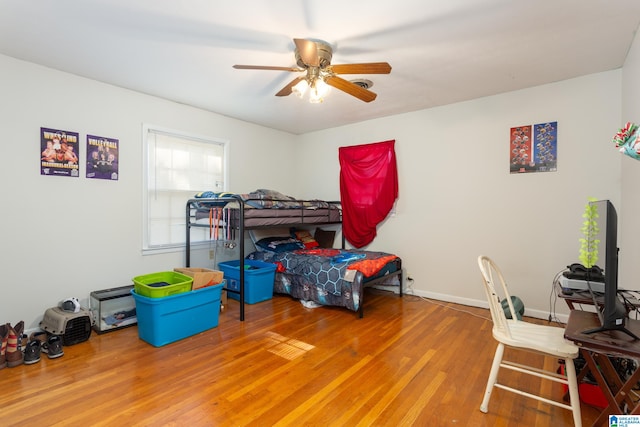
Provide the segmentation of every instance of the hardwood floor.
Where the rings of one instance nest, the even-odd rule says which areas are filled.
[[[342,308],[308,309],[287,296],[276,296],[270,301],[247,306],[246,322],[239,322],[238,305],[233,300],[221,315],[218,327],[195,336],[158,348],[138,339],[137,326],[100,335],[93,333],[88,341],[64,348],[64,357],[50,360],[44,354],[40,363],[1,370],[0,417],[2,425],[64,425],[315,426],[412,426],[572,426],[571,412],[496,389],[487,415],[480,412],[479,407],[496,344],[492,337],[488,310],[445,304],[435,304],[409,294],[402,298],[384,291],[367,289],[364,319]],[[556,398],[563,394],[560,385],[528,380],[526,386]],[[554,369],[556,360],[526,353],[507,353],[508,357],[523,361],[537,358],[540,365]],[[583,425],[590,425],[599,411],[582,403]],[[506,373],[504,377],[515,383],[523,382],[521,373]]]

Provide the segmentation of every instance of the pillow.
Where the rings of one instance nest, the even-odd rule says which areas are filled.
[[[257,241],[255,244],[257,249],[259,250],[278,253],[283,252],[304,249],[304,246],[302,242],[293,238],[289,237],[268,237]]]
[[[249,231],[249,232],[252,237],[256,241],[269,237],[291,237],[291,233],[289,228],[262,228],[258,229],[254,229]]]
[[[256,247],[256,250],[263,251],[263,249],[257,245],[257,242],[261,240],[266,238],[277,237],[280,239],[284,239],[292,237],[289,228],[267,228],[263,229],[257,229],[249,231],[249,235],[252,241]]]
[[[318,243],[320,248],[333,248],[335,238],[336,230],[323,230],[318,227],[315,231],[314,236],[315,239]]]
[[[296,230],[292,232],[294,233],[296,239],[302,242],[305,248],[308,249],[319,247],[319,243],[316,241],[308,230]]]

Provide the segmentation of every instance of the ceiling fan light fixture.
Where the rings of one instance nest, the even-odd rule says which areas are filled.
[[[326,96],[329,93],[330,87],[328,84],[326,84],[324,80],[320,78],[317,78],[315,84],[315,88],[319,95],[322,97]]]
[[[345,64],[331,65],[332,47],[326,42],[319,40],[294,38],[296,63],[298,67],[289,67],[250,65],[233,65],[237,69],[271,70],[294,72],[306,72],[306,75],[297,77],[291,81],[274,95],[281,97],[295,93],[297,97],[303,98],[306,92],[310,92],[310,102],[315,103],[322,102],[327,93],[330,86],[335,88],[360,100],[367,103],[376,100],[377,94],[369,90],[373,85],[373,81],[366,79],[347,80],[339,76],[343,74],[389,74],[392,68],[388,62],[376,62],[352,64]]]
[[[319,97],[316,93],[315,96],[313,92],[314,91],[310,92],[309,101],[310,103],[315,104],[321,103],[325,100],[321,97]]]
[[[307,80],[302,80],[292,87],[292,92],[298,97],[302,99],[304,96],[309,86]]]
[[[329,86],[320,78],[315,78],[311,84],[309,95],[309,103],[321,103],[324,101],[324,97],[328,94],[329,90]]]

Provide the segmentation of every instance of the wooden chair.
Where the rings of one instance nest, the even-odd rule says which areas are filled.
[[[507,285],[500,270],[492,260],[485,256],[479,256],[478,260],[493,322],[492,335],[498,342],[480,411],[487,413],[492,390],[496,387],[572,411],[575,427],[581,427],[581,413],[574,359],[578,357],[579,349],[576,345],[564,338],[564,328],[535,324],[517,319],[511,298],[508,292]],[[497,382],[500,367],[507,369],[568,385],[570,405],[526,392]],[[566,377],[553,372],[503,360],[505,346],[508,347],[550,356],[564,360]],[[508,320],[501,303],[502,298],[506,300],[512,317]]]

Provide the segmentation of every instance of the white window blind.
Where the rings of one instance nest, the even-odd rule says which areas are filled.
[[[179,132],[145,126],[143,132],[145,140],[145,181],[144,237],[143,250],[179,248],[184,246],[186,229],[185,218],[186,201],[194,197],[199,192],[206,191],[225,192],[226,162],[226,142],[183,134]],[[191,237],[194,242],[207,240],[205,229],[195,229]]]

